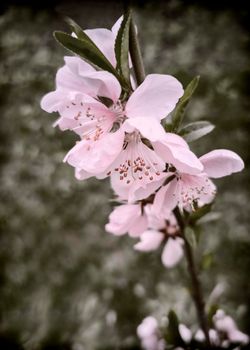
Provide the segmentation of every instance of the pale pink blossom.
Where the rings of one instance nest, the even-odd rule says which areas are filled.
[[[74,119],[80,114],[85,115],[88,105],[84,110],[82,105],[77,108],[72,108],[72,103],[75,104],[74,98],[76,93],[84,94],[94,97],[106,97],[116,102],[120,96],[121,90],[119,83],[112,74],[106,71],[98,71],[88,63],[78,57],[64,56],[65,65],[59,69],[56,75],[56,90],[45,95],[41,101],[41,108],[48,112],[59,112],[61,116],[55,124],[59,126],[62,130],[73,129],[77,123]],[[116,67],[116,62],[114,49],[116,36],[120,27],[122,17],[120,17],[114,25],[111,30],[101,28],[86,30],[84,31],[99,48],[110,62]],[[68,113],[65,113],[65,108],[69,108]],[[72,36],[76,36],[73,32]]]
[[[244,167],[244,162],[236,153],[229,150],[223,149],[218,149],[210,152],[199,158],[204,167],[204,171],[209,177],[214,178],[218,178],[227,176],[233,174],[233,173],[242,171]]]
[[[162,253],[162,262],[165,267],[170,268],[171,268],[175,266],[179,263],[183,256],[183,248],[184,240],[180,237],[174,237],[176,238],[169,237],[165,246]]]
[[[222,310],[217,310],[217,311],[213,318],[214,325],[218,332],[220,332],[224,333],[229,341],[233,343],[248,344],[250,340],[248,335],[247,335],[239,330],[234,320],[230,316],[226,315],[224,311]]]
[[[180,136],[173,134],[166,134],[160,124],[154,119],[138,117],[129,119],[124,123],[124,128],[127,132],[125,140],[126,146],[118,157],[116,162],[109,168],[108,173],[111,177],[111,185],[116,194],[128,201],[131,202],[145,198],[156,191],[163,183],[167,176],[165,172],[166,166],[166,160],[178,169],[188,169],[192,172],[200,172],[203,168],[202,164],[194,154],[190,150],[187,144]],[[143,137],[149,140],[153,148],[153,150],[143,143]],[[160,144],[162,141],[164,144],[164,156],[161,148],[155,149],[155,144]],[[167,158],[166,150],[169,150],[169,158]]]
[[[164,239],[165,235],[161,232],[154,230],[147,230],[140,235],[140,241],[136,244],[134,245],[134,249],[139,250],[137,251],[142,251],[146,252],[153,251],[159,248]]]
[[[213,346],[219,346],[221,342],[218,332],[214,329],[212,328],[208,330],[208,333],[210,341]],[[194,336],[194,339],[199,342],[205,342],[205,337],[204,332],[200,329],[198,329]]]
[[[156,211],[172,210],[178,205],[182,209],[184,208],[188,210],[193,207],[193,201],[201,202],[204,204],[209,203],[213,200],[216,193],[216,187],[208,177],[203,173],[195,175],[191,175],[175,171],[174,173],[167,173],[167,179],[171,179],[174,174],[174,178],[166,185],[161,188],[156,194],[154,202],[154,206]]]
[[[65,57],[65,66],[58,70],[56,78],[56,90],[45,95],[41,101],[41,108],[48,112],[59,112],[60,117],[53,126],[58,125],[62,131],[69,129],[75,131],[75,128],[91,121],[93,132],[99,127],[102,126],[103,120],[116,119],[117,115],[117,108],[116,103],[120,97],[121,89],[119,82],[111,73],[103,71],[95,71],[93,68],[78,57]],[[108,97],[113,103],[112,108],[107,108],[104,104],[98,101],[98,96]]]
[[[200,158],[200,161],[204,167],[204,170],[198,174],[193,174],[177,171],[174,169],[166,174],[166,177],[171,181],[160,189],[155,196],[154,204],[156,212],[160,212],[163,210],[173,210],[177,205],[181,208],[189,209],[192,208],[194,200],[195,202],[204,204],[209,203],[213,200],[216,193],[216,188],[212,181],[208,178],[210,177],[215,178],[229,175],[234,172],[238,172],[242,170],[244,166],[242,159],[234,152],[227,150],[215,150],[206,154]]]
[[[108,108],[104,106],[107,111],[101,116],[96,118],[94,108],[89,111],[93,119],[93,129],[88,133],[94,136],[90,137],[91,146],[87,148],[86,136],[71,150],[65,158],[66,161],[77,169],[77,173],[85,172],[92,173],[92,176],[105,177],[111,175],[111,181],[114,189],[120,197],[126,197],[131,202],[146,197],[160,186],[160,180],[164,177],[161,173],[165,168],[165,162],[150,148],[145,144],[142,138],[146,138],[152,143],[165,137],[165,132],[159,121],[160,118],[164,118],[163,109],[167,115],[170,110],[169,108],[173,109],[179,98],[182,94],[183,90],[179,82],[173,77],[155,74],[146,77],[145,81],[133,92],[125,106],[120,100],[113,101],[113,105]],[[113,125],[119,128],[117,132],[111,132],[112,136],[109,136],[119,147],[112,148],[113,159],[109,158],[104,168],[105,160],[103,161],[101,156],[97,156],[99,152],[103,153],[102,147],[111,148],[106,137]],[[158,91],[165,91],[165,96],[161,95],[154,99],[149,99],[150,94],[154,95],[152,91],[152,86],[156,87],[158,83]],[[75,129],[78,133],[86,129],[84,121],[81,126]],[[100,160],[102,166],[99,166],[95,159]],[[83,145],[84,152],[79,151]],[[95,160],[92,167],[91,159]],[[137,197],[133,196],[137,190]],[[101,111],[101,102],[98,107]],[[76,151],[78,156],[73,156]],[[80,161],[77,165],[76,158]],[[137,113],[141,113],[136,118]],[[168,99],[168,91],[170,95]]]
[[[109,217],[109,223],[105,227],[106,231],[111,233],[115,235],[123,235],[127,233],[132,237],[136,237],[143,233],[147,228],[148,223],[146,215],[143,213],[142,209],[141,204],[122,204],[124,205],[117,206],[111,213]]]
[[[185,325],[181,323],[180,323],[178,327],[179,332],[182,338],[185,343],[189,343],[191,341],[192,337],[192,333],[190,329]]]
[[[146,350],[164,350],[165,346],[165,342],[164,341],[161,337],[159,332],[159,328],[157,320],[153,317],[151,316],[147,316],[137,328],[137,334],[141,341],[142,348]]]
[[[134,249],[139,251],[148,252],[156,250],[164,243],[161,259],[164,266],[168,268],[172,268],[179,263],[183,256],[183,246],[184,242],[182,238],[177,236],[178,232],[178,226],[175,218],[173,214],[169,212],[169,216],[165,218],[164,223],[162,220],[162,216],[158,218],[160,224],[161,225],[157,225],[157,214],[151,215],[151,219],[148,219],[148,229],[139,236],[140,241],[134,245]],[[158,230],[151,228],[149,223],[153,223],[155,228],[158,226]],[[152,216],[155,216],[153,221],[152,222]],[[151,206],[151,210],[152,210],[153,206]]]

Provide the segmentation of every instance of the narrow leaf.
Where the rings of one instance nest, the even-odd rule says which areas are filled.
[[[173,310],[170,310],[168,317],[169,322],[166,333],[165,338],[168,344],[171,344],[176,346],[179,345],[183,345],[183,341],[179,332],[179,323],[178,318],[176,314]]]
[[[72,31],[73,32],[75,33],[78,39],[82,39],[90,42],[93,41],[86,35],[88,34],[85,34],[82,28],[75,22],[70,18],[68,18],[67,16],[66,21],[69,25]]]
[[[96,66],[113,74],[120,80],[120,77],[112,65],[103,54],[91,40],[90,38],[85,39],[82,37],[81,39],[75,38],[68,34],[57,30],[54,34],[55,39],[63,46],[67,49],[85,59]]]
[[[209,213],[205,215],[200,219],[197,222],[198,225],[206,223],[213,221],[215,221],[221,218],[221,213],[219,212],[212,212],[210,213]]]
[[[197,76],[189,83],[185,90],[183,95],[179,101],[175,109],[173,116],[173,131],[178,131],[182,123],[185,111],[186,108],[193,94],[197,87],[199,82],[200,76]]]
[[[130,84],[130,80],[129,59],[129,34],[131,19],[131,13],[129,12],[125,14],[119,30],[116,38],[115,45],[115,52],[117,63],[117,67],[116,67],[121,74],[127,82],[129,84]]]
[[[214,125],[207,121],[198,121],[196,122],[195,122],[188,124],[181,129],[179,133],[187,142],[191,142],[196,140],[206,135],[212,131],[215,127]]]
[[[211,211],[212,205],[214,203],[209,203],[211,204],[206,204],[203,206],[199,208],[194,212],[190,215],[189,220],[189,224],[192,225],[193,225],[200,219],[205,215],[209,213]]]

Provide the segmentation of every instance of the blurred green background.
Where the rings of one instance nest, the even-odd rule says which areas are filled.
[[[133,251],[134,241],[127,237],[117,238],[105,232],[104,227],[112,207],[112,193],[107,182],[93,179],[82,182],[75,180],[72,168],[62,163],[64,155],[77,139],[73,134],[52,128],[56,115],[48,115],[40,109],[39,103],[42,96],[54,88],[55,73],[63,63],[63,56],[67,53],[52,39],[53,30],[68,30],[63,19],[65,15],[71,17],[84,28],[105,27],[110,28],[122,12],[122,3],[118,1],[54,1],[33,5],[28,2],[8,1],[1,5],[0,27],[1,33],[0,65],[1,135],[0,160],[1,164],[0,243],[1,280],[0,303],[1,312],[0,335],[1,349],[71,349],[75,350],[96,349],[138,349],[136,327],[146,315],[152,314],[160,318],[173,307],[186,325],[194,325],[196,321],[194,309],[188,294],[185,264],[168,271],[160,264],[160,253],[144,254]],[[228,148],[240,153],[246,164],[246,171],[215,182],[220,190],[214,209],[222,214],[220,220],[205,225],[200,247],[208,256],[213,255],[212,263],[207,257],[202,278],[207,299],[215,286],[223,291],[222,295],[210,301],[217,302],[236,320],[242,331],[248,332],[250,325],[248,300],[250,295],[249,272],[250,267],[249,212],[249,126],[250,61],[249,56],[249,17],[246,8],[241,3],[219,2],[215,5],[204,2],[170,0],[166,2],[138,1],[135,11],[146,71],[174,75],[185,85],[196,75],[201,74],[200,85],[188,110],[185,122],[206,119],[217,125],[213,133],[192,145],[198,156],[214,148]]]

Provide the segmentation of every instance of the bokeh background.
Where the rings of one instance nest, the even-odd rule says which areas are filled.
[[[53,89],[56,70],[63,64],[63,56],[67,53],[52,39],[53,30],[68,30],[63,18],[67,14],[84,28],[105,27],[110,28],[122,12],[123,4],[118,1],[90,1],[53,1],[33,4],[26,1],[10,1],[2,3],[0,20],[1,46],[0,82],[1,120],[0,140],[1,186],[0,220],[1,230],[0,254],[1,278],[0,305],[1,309],[0,340],[1,349],[71,349],[75,350],[96,349],[140,349],[135,327],[149,314],[161,318],[173,307],[183,322],[195,326],[195,313],[187,291],[188,282],[184,263],[172,270],[167,270],[160,264],[160,253],[141,254],[132,250],[134,242],[129,237],[116,238],[105,232],[104,227],[113,204],[109,199],[113,197],[107,181],[88,180],[78,183],[74,178],[73,169],[62,162],[64,155],[77,139],[69,132],[63,133],[51,127],[57,115],[48,115],[40,109],[39,102],[43,95]],[[249,47],[249,16],[244,2],[215,2],[170,0],[165,2],[141,1],[136,3],[135,13],[147,72],[173,74],[185,85],[196,75],[201,74],[200,85],[188,110],[186,121],[208,120],[216,125],[216,129],[204,139],[194,142],[192,148],[200,155],[214,148],[228,148],[240,153],[246,164],[246,170],[242,173],[217,181],[219,193],[214,210],[221,213],[220,220],[205,225],[200,247],[204,252],[202,279],[206,298],[221,305],[235,319],[242,330],[248,333],[250,328],[248,299],[250,290],[249,279],[250,259],[249,220],[249,138],[250,82]],[[216,293],[210,294],[216,285]]]

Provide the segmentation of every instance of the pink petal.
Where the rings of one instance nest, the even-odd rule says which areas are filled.
[[[108,132],[110,131],[116,118],[115,112],[113,112],[103,104],[91,97],[85,94],[81,94],[77,93],[75,97],[70,100],[66,99],[62,102],[62,104],[58,110],[59,110],[61,117],[56,123],[63,131],[67,128],[73,130],[80,135],[82,139],[93,140],[97,140],[102,137]]]
[[[159,214],[171,211],[177,206],[179,198],[179,185],[177,180],[173,179],[171,182],[164,186],[156,193],[153,205],[154,207],[155,212]]]
[[[204,166],[204,170],[209,177],[216,178],[224,177],[236,172],[242,171],[244,167],[244,162],[236,153],[229,150],[222,149],[218,149],[210,152],[200,157],[200,160]]]
[[[151,316],[147,316],[149,317],[144,318],[142,322],[137,328],[137,334],[141,339],[150,337],[158,331],[158,324],[157,320],[153,317]]]
[[[169,238],[163,250],[162,257],[162,262],[166,267],[170,268],[174,266],[182,259],[183,255],[183,240],[180,238],[178,237],[174,239],[170,238]]]
[[[239,343],[244,344],[248,344],[250,340],[249,336],[246,334],[237,329],[236,329],[231,332],[230,332],[228,336],[231,342]]]
[[[137,237],[139,236],[147,229],[148,221],[146,216],[141,214],[134,222],[133,225],[132,224],[129,230],[128,229],[128,234],[132,237]]]
[[[183,174],[179,182],[180,189],[179,194],[180,192],[179,199],[179,206],[188,210],[190,209],[192,210],[193,201],[197,201],[199,206],[199,204],[207,204],[213,201],[216,194],[216,188],[212,181],[208,178],[206,174],[202,173],[197,175],[191,175]]]
[[[142,216],[141,205],[137,204],[133,204],[129,205],[121,205],[115,208],[112,212],[109,217],[109,223],[105,225],[105,230],[115,235],[122,235],[130,231],[132,232],[131,236],[137,236],[142,233],[145,229],[145,224],[139,220]]]
[[[95,176],[104,172],[112,163],[117,157],[121,151],[123,146],[124,135],[119,129],[117,132],[108,134],[100,140],[92,142],[89,142],[85,140],[81,141],[74,146],[65,157],[63,161],[67,161],[71,165],[77,168],[91,173]]]
[[[155,192],[163,183],[165,179],[165,173],[161,173],[155,180],[151,181],[143,182],[145,183],[136,182],[132,185],[128,194],[127,200],[130,202],[138,201],[146,198],[155,193]]]
[[[75,91],[81,92],[85,92],[84,85],[84,84],[80,77],[72,72],[69,68],[65,65],[57,71],[56,78],[56,85],[57,89],[62,89],[68,91],[72,90]]]
[[[144,252],[152,251],[158,249],[160,245],[164,238],[164,234],[158,231],[150,230],[143,232],[140,237],[140,242],[134,245],[134,249],[141,251],[146,251]]]
[[[114,24],[111,29],[111,30],[115,37],[116,37],[119,30],[122,22],[123,20],[123,15],[119,17],[119,18]]]
[[[75,171],[75,176],[77,180],[84,180],[89,178],[93,176],[93,174],[87,172],[81,169],[76,168]]]
[[[115,39],[115,35],[111,30],[100,28],[95,29],[85,30],[85,32],[96,45],[105,56],[111,63],[114,66],[116,66],[116,61],[114,49]]]
[[[164,128],[162,126],[158,120],[150,118],[141,117],[137,117],[135,118],[131,118],[126,120],[123,127],[124,127],[126,132],[133,132],[135,129],[139,131],[144,137],[153,142],[157,141],[163,138],[165,134]]]
[[[56,84],[58,88],[69,91],[75,91],[87,94],[94,97],[99,96],[109,97],[112,101],[116,102],[120,96],[121,90],[120,84],[113,74],[105,71],[95,71],[91,66],[91,69],[85,69],[82,65],[83,61],[78,58],[74,58],[78,60],[78,62],[74,62],[74,67],[72,63],[68,58],[66,61],[66,65],[58,70],[56,77]],[[68,66],[68,62],[70,62],[70,66]]]
[[[63,100],[65,100],[66,96],[67,96],[65,92],[60,90],[55,90],[57,91],[53,91],[45,95],[42,99],[40,104],[42,109],[49,113],[55,112],[59,109],[61,105]]]
[[[156,212],[153,204],[148,204],[144,206],[144,211],[146,214],[148,222],[148,227],[151,229],[158,230],[158,231],[165,228],[166,223],[165,221],[168,217],[168,216],[166,217],[163,215],[157,213]]]
[[[178,171],[189,174],[195,174],[199,173],[203,170],[203,166],[200,160],[196,156],[189,148],[185,142],[180,136],[172,134],[170,138],[169,133],[167,133],[164,138],[159,141],[153,143],[153,146],[158,155],[167,163],[172,164]]]
[[[174,108],[179,99],[183,94],[183,90],[182,86],[178,80],[171,76],[167,75],[156,74],[152,74],[147,76],[143,83],[135,90],[129,99],[126,105],[126,112],[128,117],[131,118],[140,117],[162,119],[168,115]]]
[[[112,166],[111,173],[111,184],[113,189],[120,197],[129,201],[130,203],[140,199],[145,198],[159,187],[165,176],[162,172],[165,168],[165,164],[156,154],[156,153],[140,141],[138,141],[136,137],[129,141],[126,148],[122,152]]]
[[[189,146],[185,140],[180,136],[174,133],[165,132],[163,139],[166,139],[169,144],[185,148],[189,149]]]
[[[192,333],[190,329],[185,325],[183,324],[179,324],[179,332],[181,336],[185,343],[189,343],[191,341],[192,337]]]
[[[64,59],[66,65],[70,71],[76,75],[81,75],[87,72],[94,72],[95,70],[92,66],[80,58],[75,56],[65,56]]]

